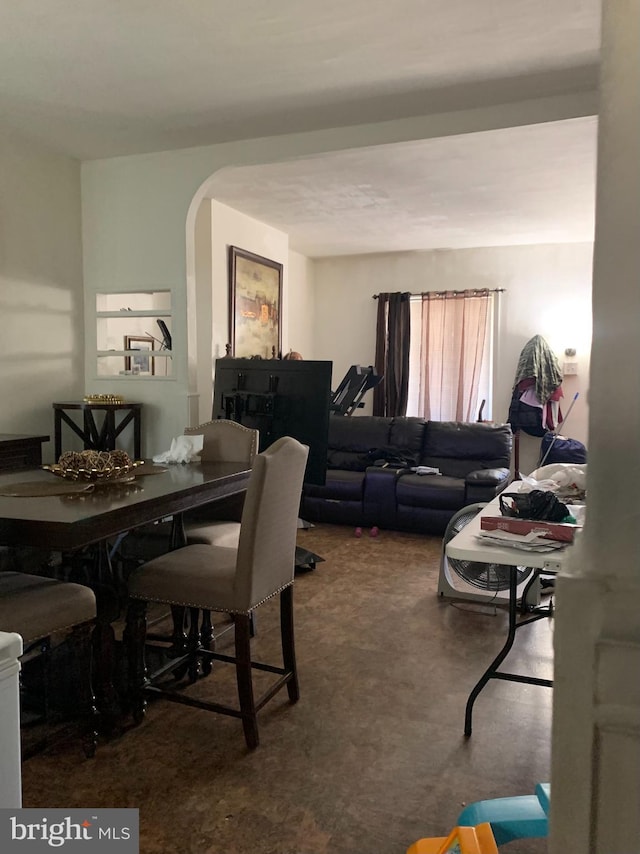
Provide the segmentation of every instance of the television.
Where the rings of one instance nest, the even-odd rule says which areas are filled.
[[[282,436],[291,436],[309,447],[309,455],[305,475],[305,483],[325,484],[328,446],[328,436],[331,395],[332,362],[328,361],[240,359],[226,357],[215,360],[212,419],[226,418],[260,431],[259,450],[264,450]]]

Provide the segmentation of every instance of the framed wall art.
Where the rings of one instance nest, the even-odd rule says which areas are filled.
[[[283,264],[235,247],[229,246],[230,320],[230,355],[240,358],[256,356],[269,359],[281,353],[281,309]]]
[[[125,356],[125,371],[129,371],[133,374],[146,375],[154,375],[154,359],[150,354],[154,349],[154,339],[150,336],[125,336],[124,341],[124,350],[130,350],[139,351],[129,356]]]

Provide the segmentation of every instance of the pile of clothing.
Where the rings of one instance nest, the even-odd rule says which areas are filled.
[[[508,420],[514,433],[520,429],[532,436],[543,437],[548,431],[553,432],[562,422],[563,418],[559,402],[563,398],[562,383],[563,376],[558,360],[543,337],[536,334],[523,348],[518,362],[509,412]]]

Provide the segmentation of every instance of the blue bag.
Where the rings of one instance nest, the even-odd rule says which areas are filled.
[[[546,464],[555,463],[564,463],[583,464],[587,462],[587,450],[584,444],[579,441],[574,439],[557,436],[554,442],[554,433],[548,432],[542,437],[540,460],[544,459]],[[552,444],[550,452],[545,458],[548,450]]]

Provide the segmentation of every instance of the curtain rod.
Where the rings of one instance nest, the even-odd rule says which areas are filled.
[[[475,294],[488,293],[501,293],[507,290],[504,288],[494,288],[492,289],[484,288],[478,289],[455,290],[445,291],[432,291],[416,293],[409,292],[409,296],[423,296],[431,294],[435,296],[441,296],[449,294],[456,295],[463,295],[469,293]],[[380,295],[375,293],[372,297],[374,299],[378,299]]]

